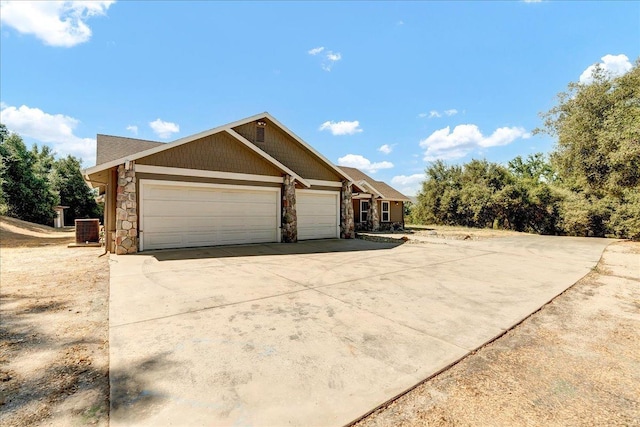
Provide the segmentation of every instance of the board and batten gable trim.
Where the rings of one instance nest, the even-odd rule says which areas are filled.
[[[148,165],[136,164],[135,167],[136,172],[145,173],[149,173],[165,175],[178,175],[205,178],[213,178],[246,181],[266,182],[273,183],[283,183],[284,178],[275,176],[249,174],[229,172],[214,171],[210,171],[195,169],[176,168],[170,167]]]
[[[342,186],[342,182],[336,181],[319,180],[313,179],[307,179],[307,182],[312,185],[310,186],[332,187],[341,188]]]
[[[276,211],[276,239],[279,244],[281,241],[281,187],[264,187],[258,186],[236,185],[189,182],[159,180],[141,179],[139,182],[138,200],[139,206],[139,226],[138,231],[139,251],[144,251],[144,192],[145,186],[154,185],[164,186],[183,187],[216,188],[234,190],[247,190],[273,192],[277,194]]]

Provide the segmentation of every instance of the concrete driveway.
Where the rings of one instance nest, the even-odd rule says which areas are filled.
[[[444,368],[519,322],[588,273],[611,240],[521,235],[480,241],[437,241],[418,244],[391,244],[352,240],[307,241],[295,244],[271,244],[150,252],[136,256],[111,256],[110,333],[111,425],[194,425],[339,426],[350,422]]]

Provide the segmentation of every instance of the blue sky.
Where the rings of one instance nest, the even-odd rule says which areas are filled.
[[[590,65],[601,62],[613,74],[626,72],[640,55],[640,2],[480,2],[83,2],[1,2],[0,79],[1,121],[31,143],[48,144],[60,155],[73,154],[83,159],[85,168],[95,163],[95,138],[98,132],[167,142],[266,110],[335,163],[358,167],[410,195],[416,192],[428,162],[439,159],[458,164],[477,157],[504,163],[516,156],[549,151],[555,142],[549,137],[530,134],[541,122],[538,113],[554,106],[556,94],[571,81],[586,80]]]

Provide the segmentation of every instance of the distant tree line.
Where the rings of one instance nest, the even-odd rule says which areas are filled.
[[[523,158],[518,156],[505,166],[483,160],[473,160],[463,165],[448,165],[439,160],[426,168],[426,177],[409,218],[413,223],[459,225],[475,227],[490,227],[546,234],[585,236],[611,236],[639,239],[640,233],[640,61],[636,61],[632,71],[614,79],[597,67],[593,74],[593,84],[570,83],[567,91],[558,95],[558,105],[542,115],[545,125],[534,132],[549,134],[557,139],[556,146],[548,157],[540,153]]]
[[[48,146],[39,147],[35,145],[29,151],[19,134],[9,133],[5,125],[0,124],[0,215],[5,215],[32,222],[51,226],[56,215],[54,208],[58,205],[69,206],[65,211],[65,225],[72,225],[77,218],[102,218],[102,207],[96,202],[94,192],[88,187],[82,176],[80,160],[70,155],[64,158],[55,159],[54,154]]]

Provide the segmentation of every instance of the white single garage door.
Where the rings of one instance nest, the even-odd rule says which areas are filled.
[[[340,215],[339,206],[339,192],[312,190],[296,190],[296,208],[299,240],[330,238],[339,238],[339,219]]]
[[[279,188],[238,186],[141,180],[141,220],[140,229],[142,233],[141,250],[206,246],[252,243],[279,242],[280,238]]]

